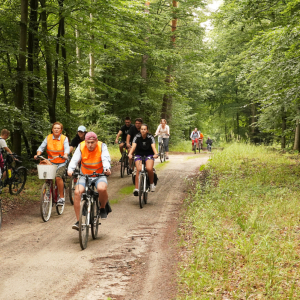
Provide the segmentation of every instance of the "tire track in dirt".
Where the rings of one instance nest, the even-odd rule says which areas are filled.
[[[148,203],[143,209],[139,209],[138,198],[131,195],[125,197],[117,204],[113,205],[113,211],[99,228],[99,238],[94,240],[90,237],[87,249],[81,252],[77,232],[70,228],[75,221],[74,211],[72,205],[66,205],[65,211],[62,216],[57,216],[53,209],[50,221],[46,223],[42,221],[39,213],[36,209],[32,213],[10,223],[5,224],[0,231],[0,263],[1,267],[0,280],[0,299],[106,299],[110,297],[114,299],[167,299],[175,291],[173,286],[168,287],[170,276],[167,269],[172,266],[170,259],[175,248],[171,245],[176,229],[178,214],[184,194],[184,178],[199,169],[200,165],[207,161],[208,157],[202,154],[193,157],[184,155],[170,155],[170,161],[162,171],[158,172],[159,180],[155,193],[149,193]],[[118,170],[109,179],[109,199],[120,198],[118,191],[123,187],[131,184],[131,176],[121,179]],[[175,271],[170,269],[169,273]],[[162,282],[164,287],[162,292]]]

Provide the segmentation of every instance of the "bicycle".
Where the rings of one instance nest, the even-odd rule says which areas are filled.
[[[198,148],[198,150],[200,154],[200,149],[201,145],[200,144],[199,139],[195,140],[194,139],[194,144],[192,145],[192,149],[194,152],[195,155],[196,153]]]
[[[209,144],[207,144],[207,149],[210,153],[211,152],[212,146]]]
[[[38,171],[39,179],[45,179],[45,182],[42,187],[41,191],[40,202],[40,208],[41,216],[44,222],[46,222],[50,220],[53,205],[56,204],[56,210],[57,214],[60,215],[63,213],[65,205],[57,205],[58,198],[58,189],[57,185],[56,180],[53,186],[53,180],[56,174],[57,166],[52,164],[50,165],[38,165]],[[64,194],[66,199],[66,190],[67,190],[65,181],[66,179],[66,173],[63,177],[64,187]],[[38,156],[36,157],[45,160],[50,161],[56,158],[55,156],[53,159],[47,159],[42,156]],[[58,157],[65,159],[67,159],[60,155]]]
[[[159,143],[159,155],[161,163],[166,161],[166,157],[164,145],[163,140],[163,138],[161,138],[161,141]]]
[[[147,204],[148,193],[150,190],[150,183],[147,170],[146,169],[146,159],[152,159],[152,157],[143,156],[141,159],[142,163],[142,168],[140,172],[139,173],[139,185],[138,183],[139,191],[138,195],[139,197],[139,202],[140,208],[143,208],[144,204]]]
[[[134,166],[134,161],[131,166],[129,164],[128,151],[125,144],[121,159],[121,166],[120,170],[121,178],[123,178],[125,173],[125,168],[127,171],[127,175],[131,174],[130,173],[129,170],[131,167],[132,171]]]
[[[72,176],[69,181],[69,188],[68,186],[69,192],[69,199],[72,206],[74,203],[74,196],[75,188],[77,181],[77,177]],[[75,171],[79,173],[79,166],[76,166]]]
[[[0,189],[1,191],[3,187],[9,186],[9,193],[12,195],[18,195],[23,189],[25,185],[27,178],[27,169],[23,166],[21,166],[17,168],[15,167],[16,163],[20,163],[23,162],[17,158],[21,158],[21,157],[13,153],[12,154],[8,153],[7,154],[6,159],[4,159],[4,168],[3,173],[6,172],[6,175],[4,180],[2,176],[2,179],[0,181]]]
[[[98,231],[100,215],[100,210],[98,198],[99,198],[99,194],[94,190],[95,186],[94,182],[91,184],[89,184],[89,177],[95,177],[108,176],[104,174],[99,174],[94,172],[90,175],[80,175],[85,177],[85,192],[81,194],[80,214],[79,219],[79,239],[80,245],[83,251],[87,246],[88,239],[89,233],[89,224],[91,227],[92,239],[96,239],[98,235]],[[74,175],[78,177],[78,174]]]

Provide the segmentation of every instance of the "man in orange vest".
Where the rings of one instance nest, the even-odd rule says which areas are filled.
[[[52,134],[48,135],[40,146],[37,151],[37,155],[34,156],[35,159],[42,154],[45,148],[48,155],[48,159],[51,159],[51,163],[52,163],[58,166],[56,173],[56,181],[58,188],[60,198],[58,200],[56,205],[64,205],[65,201],[64,196],[64,185],[62,177],[63,177],[66,170],[67,161],[70,150],[69,145],[68,138],[62,134],[63,129],[63,125],[59,122],[55,122],[52,126]],[[65,159],[58,157],[59,155],[63,156]]]
[[[97,135],[93,132],[88,132],[85,136],[85,141],[81,142],[75,151],[71,161],[68,168],[68,175],[71,177],[77,165],[81,162],[80,173],[84,175],[92,174],[95,172],[100,174],[103,173],[107,175],[111,174],[110,156],[106,145],[98,140]],[[108,200],[107,185],[107,179],[104,175],[100,177],[89,177],[89,184],[94,182],[96,187],[99,194],[100,212],[100,216],[103,221],[107,218],[107,213],[105,209],[106,204]],[[81,196],[85,189],[85,177],[81,176],[77,182],[75,189],[74,195],[74,208],[77,222],[71,227],[76,230],[79,230],[79,220]]]

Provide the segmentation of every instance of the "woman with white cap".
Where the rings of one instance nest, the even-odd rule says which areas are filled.
[[[70,153],[72,153],[73,149],[78,147],[78,146],[81,142],[85,140],[85,136],[87,131],[85,126],[82,125],[78,127],[78,130],[76,135],[72,140],[70,146]]]

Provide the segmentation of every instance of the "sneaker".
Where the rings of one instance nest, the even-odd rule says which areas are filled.
[[[169,159],[168,155],[167,157],[166,155],[166,159]]]
[[[103,218],[103,220],[107,218],[107,213],[105,209],[106,208],[100,208],[100,216],[102,220]]]
[[[150,185],[150,190],[151,192],[155,192],[155,188],[156,188],[154,184],[155,183],[151,184]]]
[[[56,206],[63,206],[65,203],[65,199],[63,198],[59,198],[56,204]]]
[[[138,189],[134,189],[133,194],[134,196],[138,196],[139,190]]]
[[[72,224],[72,229],[74,229],[78,231],[79,231],[79,221],[77,221],[73,226]]]

